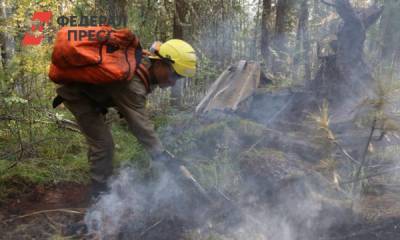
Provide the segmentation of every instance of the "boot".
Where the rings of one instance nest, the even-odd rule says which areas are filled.
[[[92,181],[90,188],[90,198],[92,203],[94,203],[101,195],[105,193],[109,190],[106,182],[100,182],[93,180]]]
[[[101,196],[103,194],[107,192],[108,191],[108,187],[106,182],[100,182],[93,180],[89,188],[88,205],[89,207],[95,203]],[[69,224],[65,226],[62,230],[62,235],[65,237],[80,237],[84,235],[88,232],[87,226],[83,220],[81,220],[81,221]]]

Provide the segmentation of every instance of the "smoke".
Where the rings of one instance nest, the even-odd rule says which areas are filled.
[[[275,199],[277,203],[273,204],[269,201],[258,196],[252,196],[244,194],[257,187],[248,183],[243,185],[241,199],[235,199],[239,204],[235,205],[240,209],[232,209],[225,213],[226,202],[221,206],[206,206],[196,203],[196,199],[189,198],[169,173],[163,172],[151,181],[145,179],[132,167],[126,166],[120,169],[119,174],[109,180],[110,191],[100,196],[98,200],[87,212],[85,219],[88,229],[89,235],[94,235],[101,239],[155,239],[159,240],[166,239],[206,239],[217,234],[225,239],[244,240],[250,239],[271,240],[292,240],[305,239],[312,240],[317,234],[316,226],[322,224],[319,219],[323,210],[322,203],[314,198],[309,193],[298,194],[305,191],[303,181],[293,188],[289,188],[276,193]],[[183,238],[192,236],[196,232],[199,238]]]
[[[137,185],[133,185],[135,177],[134,170],[129,168],[121,170],[118,176],[111,180],[110,187],[110,191],[102,196],[89,210],[85,217],[85,221],[88,227],[90,233],[95,233],[101,236],[106,236],[114,234],[119,231],[124,219],[127,215],[138,214],[142,213],[146,205],[145,195],[141,194],[143,190]]]
[[[269,240],[301,240],[305,239],[309,240],[318,239],[331,226],[333,222],[342,219],[337,213],[329,212],[331,218],[321,221],[323,214],[327,212],[322,201],[311,194],[308,190],[304,189],[305,184],[301,179],[293,188],[285,189],[280,192],[275,192],[276,196],[275,203],[265,203],[262,198],[256,202],[254,206],[241,208],[244,218],[237,228],[230,228],[228,233],[238,240],[252,239]]]
[[[148,223],[150,216],[156,217],[163,214],[162,211],[168,210],[177,215],[180,211],[168,209],[174,207],[174,199],[182,194],[181,190],[176,184],[170,174],[166,172],[159,176],[155,182],[146,180],[136,170],[129,166],[124,166],[115,177],[111,178],[109,182],[109,191],[101,196],[88,210],[84,220],[88,227],[89,234],[95,234],[101,239],[107,239],[111,236],[114,236],[122,231],[127,231],[126,227],[130,227],[129,231],[134,233],[140,236],[140,231],[143,231]]]
[[[334,119],[326,118],[326,128],[331,123],[333,132],[338,131],[338,141],[345,147],[341,151],[351,147],[354,159],[360,160],[358,145],[364,146],[364,134],[354,133],[361,131],[368,133],[365,129],[351,124],[356,112],[364,119],[368,119],[360,113],[370,109],[365,107],[361,108],[359,102],[365,101],[366,93],[373,89],[373,79],[367,66],[361,57],[351,64],[342,64],[342,68],[338,68],[337,55],[353,55],[350,47],[348,52],[331,52],[322,57],[322,66],[314,80],[310,81],[308,89],[315,91],[314,96],[307,93],[294,95],[292,103],[276,121],[282,125],[264,124],[274,129],[274,133],[250,124],[241,127],[241,119],[234,124],[206,125],[190,123],[203,133],[190,135],[188,142],[179,145],[189,149],[183,151],[185,156],[193,160],[195,155],[210,162],[218,160],[219,167],[227,162],[232,165],[234,160],[244,160],[237,155],[250,154],[236,174],[241,177],[233,179],[225,176],[217,182],[230,183],[236,181],[237,192],[233,194],[232,200],[234,208],[229,208],[230,201],[207,205],[199,203],[195,197],[189,195],[164,168],[158,167],[159,175],[150,179],[143,179],[138,171],[128,166],[122,167],[118,175],[109,181],[110,191],[102,196],[88,211],[85,218],[90,234],[95,234],[101,239],[109,239],[114,236],[125,239],[175,239],[207,239],[240,240],[312,240],[329,236],[330,227],[343,224],[353,219],[353,212],[344,204],[360,190],[345,193],[340,189],[339,180],[330,182],[326,179],[336,178],[337,172],[343,168],[342,175],[348,178],[352,176],[352,165],[348,164],[344,153],[320,140],[326,137],[316,136],[319,131],[311,131],[317,127],[305,121],[304,128],[295,131],[288,127],[291,119],[297,124],[305,119],[305,112],[313,112],[315,105],[325,98],[329,100],[329,114],[333,113]],[[254,105],[256,99],[249,108],[259,123],[271,109],[283,101],[277,99],[280,94],[273,93],[259,98],[259,105]],[[214,36],[204,34],[201,39],[210,48],[210,52],[216,51],[221,43],[212,40]],[[351,42],[354,31],[342,31],[336,41]],[[218,156],[216,144],[226,144],[229,149]],[[287,181],[295,171],[303,171],[295,181]],[[233,38],[232,33],[228,31],[222,34]],[[290,91],[283,98],[290,97],[294,94]],[[231,53],[230,44],[223,46]],[[356,48],[361,48],[364,42],[359,42]],[[245,128],[245,133],[241,135],[240,128]],[[322,169],[319,174],[313,167]],[[351,206],[357,206],[358,202],[354,201]],[[223,50],[220,56],[228,55]],[[299,115],[291,109],[298,109]],[[216,122],[221,122],[225,119],[219,118]],[[201,135],[202,139],[192,140]],[[366,33],[358,33],[362,38]],[[253,156],[249,148],[255,150]],[[221,36],[220,41],[224,42],[225,38]],[[359,111],[353,111],[356,105]]]

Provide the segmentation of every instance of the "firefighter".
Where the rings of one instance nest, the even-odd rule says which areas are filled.
[[[58,97],[72,113],[87,141],[88,147],[88,157],[90,164],[91,183],[90,196],[96,197],[107,189],[106,181],[112,173],[112,162],[114,151],[114,144],[111,132],[104,120],[104,114],[109,107],[115,108],[125,118],[130,130],[155,161],[172,161],[159,139],[149,118],[146,108],[146,98],[156,87],[165,88],[174,86],[177,79],[194,76],[196,69],[196,57],[194,49],[187,42],[175,38],[164,43],[155,42],[148,53],[142,60],[144,68],[130,81],[105,84],[72,83],[63,85],[57,89]]]

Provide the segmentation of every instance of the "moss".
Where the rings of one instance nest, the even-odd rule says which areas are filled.
[[[215,120],[210,123],[204,123],[210,120],[202,120],[191,115],[184,114],[182,115],[171,117],[170,128],[174,129],[174,131],[166,131],[161,130],[162,138],[166,144],[167,148],[176,154],[181,156],[194,154],[198,154],[212,158],[216,153],[216,148],[221,145],[229,145],[232,150],[232,153],[242,150],[242,147],[257,141],[266,133],[266,128],[262,125],[252,121],[233,116],[224,116],[222,120]]]
[[[234,129],[235,129],[242,140],[242,141],[251,143],[258,140],[260,138],[266,134],[266,130],[265,126],[249,120],[240,119],[240,120],[230,122],[230,126]]]
[[[269,148],[264,148],[262,149],[255,149],[248,151],[244,152],[242,156],[241,155],[242,158],[251,159],[264,158],[267,156],[270,158],[272,158],[278,161],[282,161],[286,159],[285,154],[282,152],[275,149]]]
[[[173,143],[169,142],[170,149],[179,157],[186,161],[191,171],[205,187],[218,187],[230,192],[235,192],[240,182],[240,168],[238,160],[239,153],[244,149],[248,149],[248,145],[254,143],[264,136],[266,130],[264,126],[251,121],[227,116],[226,120],[219,121],[215,121],[209,124],[202,124],[195,122],[178,136],[174,136],[169,139],[174,139]],[[271,155],[272,149],[268,152],[263,153]],[[275,155],[279,154],[276,150]]]
[[[228,125],[226,121],[220,121],[222,122],[213,123],[205,126],[201,128],[196,131],[197,134],[196,135],[201,138],[202,137],[208,137],[212,138],[215,137],[220,136],[221,133]]]
[[[172,117],[168,115],[164,114],[158,114],[151,118],[154,124],[156,130],[157,129],[165,127],[172,121]]]
[[[40,183],[74,182],[86,182],[88,179],[88,167],[87,160],[79,156],[69,156],[65,159],[30,159],[20,163],[14,167],[6,171],[3,169],[7,169],[10,165],[9,161],[4,160],[0,161],[0,167],[3,171],[0,178],[0,182],[4,181],[10,178],[17,177],[25,179],[30,182],[39,184]]]
[[[226,122],[220,122],[211,124],[202,127],[196,128],[198,127],[191,128],[182,133],[178,136],[174,136],[169,138],[175,140],[169,142],[169,146],[172,151],[178,155],[183,156],[188,154],[199,153],[204,156],[207,156],[207,158],[211,158],[215,153],[215,147],[221,142],[224,135],[224,131],[227,130],[227,126]]]
[[[296,162],[289,158],[285,153],[269,148],[264,148],[260,149],[253,149],[249,151],[245,152],[239,157],[240,167],[243,175],[251,178],[255,178],[259,179],[263,181],[277,181],[293,176],[302,175],[301,171],[297,168]]]

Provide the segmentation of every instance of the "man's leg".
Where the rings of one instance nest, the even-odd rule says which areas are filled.
[[[80,92],[78,86],[63,86],[56,90],[60,96],[64,98],[64,104],[72,113],[74,115],[79,126],[86,139],[89,148],[88,153],[88,158],[91,164],[90,169],[92,183],[91,190],[92,197],[96,197],[102,191],[106,190],[106,183],[107,179],[112,173],[112,161],[114,150],[114,145],[111,133],[108,126],[105,123],[103,114],[97,112],[95,108],[87,97]]]

